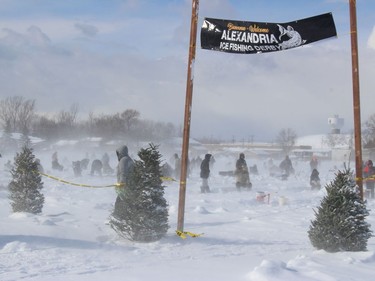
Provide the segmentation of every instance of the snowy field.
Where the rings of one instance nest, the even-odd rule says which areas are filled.
[[[8,159],[13,160],[13,156],[6,155],[0,160],[0,281],[20,280],[57,281],[117,281],[159,280],[168,281],[228,281],[251,280],[255,281],[298,280],[335,281],[364,280],[374,280],[375,268],[375,237],[369,240],[367,252],[342,252],[334,254],[316,250],[311,246],[307,233],[316,208],[325,194],[324,190],[314,192],[310,190],[309,183],[310,168],[308,162],[293,162],[296,173],[286,181],[270,177],[261,160],[247,159],[248,165],[258,164],[259,175],[251,175],[252,191],[237,192],[234,186],[234,177],[220,176],[218,171],[233,169],[236,159],[214,155],[216,159],[209,182],[212,194],[201,194],[199,173],[196,169],[188,180],[186,198],[184,230],[203,235],[199,237],[182,239],[175,234],[177,219],[179,184],[175,182],[166,182],[166,197],[169,204],[169,218],[170,228],[166,237],[155,243],[134,243],[120,237],[108,226],[108,218],[112,210],[116,195],[114,188],[92,188],[72,186],[43,177],[45,202],[42,214],[12,213],[8,198],[7,186],[11,175],[2,168]],[[47,173],[71,182],[95,185],[106,185],[116,183],[115,176],[90,176],[88,171],[84,171],[82,177],[74,177],[70,162],[79,159],[81,152],[59,153],[59,158],[66,170],[60,172],[52,171],[50,162],[51,152],[44,154],[34,153],[40,159]],[[342,163],[321,162],[319,169],[323,185],[333,179],[335,168],[342,168]],[[257,202],[256,195],[259,190],[268,195],[265,202]],[[367,221],[375,228],[375,214],[371,211]],[[114,152],[110,154],[112,167],[116,165]],[[375,201],[368,201],[368,209],[375,209]]]

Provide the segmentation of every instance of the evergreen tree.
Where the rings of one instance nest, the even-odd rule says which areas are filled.
[[[142,149],[138,152],[139,160],[135,161],[134,165],[134,169],[125,187],[123,199],[121,205],[117,206],[115,214],[113,211],[110,221],[110,225],[117,233],[126,238],[133,241],[144,242],[150,242],[160,240],[167,232],[169,227],[168,222],[168,205],[164,197],[164,189],[161,178],[161,156],[156,147],[151,143],[148,148]]]
[[[43,183],[41,179],[41,176],[38,172],[38,165],[30,147],[24,146],[21,152],[16,155],[14,164],[11,170],[12,180],[9,184],[9,189],[10,193],[9,198],[11,201],[11,206],[14,212],[27,212],[35,214],[41,213],[44,202],[44,195],[40,193],[40,192],[43,187]]]
[[[322,249],[329,252],[348,251],[365,251],[367,248],[367,242],[371,235],[370,225],[364,221],[369,214],[363,201],[358,194],[352,172],[348,169],[337,173],[334,180],[326,186],[327,194],[322,200],[317,212],[314,210],[316,218],[311,224],[308,233],[309,238],[313,246],[318,249]]]

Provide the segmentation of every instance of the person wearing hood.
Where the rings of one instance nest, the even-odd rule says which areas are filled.
[[[368,160],[363,170],[364,179],[366,187],[366,191],[367,189],[369,193],[368,194],[369,198],[374,199],[375,197],[374,191],[375,181],[375,168],[374,168],[372,160]]]
[[[119,162],[117,168],[117,183],[120,184],[126,184],[127,181],[130,173],[132,172],[134,164],[133,160],[132,160],[128,154],[128,148],[125,144],[116,150],[116,154]]]
[[[236,162],[235,177],[236,175],[236,186],[237,190],[241,191],[241,188],[246,188],[250,189],[252,188],[252,184],[250,181],[249,172],[247,164],[244,153],[240,153],[239,157]]]
[[[210,169],[209,165],[211,157],[211,154],[207,154],[206,153],[205,158],[201,163],[200,170],[201,168],[200,175],[201,179],[202,177],[202,181],[201,192],[204,193],[209,193],[210,191],[209,185],[208,184],[208,180],[210,173]]]
[[[128,182],[130,174],[133,172],[134,164],[133,160],[131,158],[128,154],[128,148],[125,144],[116,150],[116,154],[118,158],[117,175],[117,182],[120,186],[116,187],[117,196],[114,208],[114,217],[121,218],[123,206],[124,206],[124,200],[126,185]]]
[[[294,169],[291,161],[288,155],[287,155],[284,160],[280,163],[279,168],[282,170],[283,174],[283,178],[287,179],[286,178],[291,174],[294,173]]]

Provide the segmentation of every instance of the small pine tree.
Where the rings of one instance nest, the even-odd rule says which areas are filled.
[[[132,241],[143,242],[150,242],[160,240],[167,232],[169,227],[168,222],[168,205],[164,197],[164,186],[162,185],[160,160],[161,156],[156,147],[151,144],[148,148],[140,150],[138,154],[140,160],[135,161],[133,173],[129,177],[121,203],[117,202],[117,211],[112,213],[110,220],[111,227],[120,235]]]
[[[10,193],[9,198],[11,201],[11,206],[14,212],[27,212],[35,214],[41,213],[44,202],[44,195],[40,193],[40,192],[43,187],[43,183],[41,179],[41,176],[38,172],[38,165],[32,152],[32,149],[25,146],[22,149],[21,153],[17,153],[13,167],[11,170],[12,180],[9,184],[9,189]]]
[[[311,224],[308,233],[309,238],[313,246],[318,249],[322,249],[328,252],[349,251],[365,251],[367,248],[367,241],[372,236],[369,224],[364,221],[369,214],[363,201],[358,194],[352,172],[348,168],[344,171],[339,171],[336,175],[335,180],[326,186],[327,194],[322,200],[317,212],[314,210],[316,218]]]

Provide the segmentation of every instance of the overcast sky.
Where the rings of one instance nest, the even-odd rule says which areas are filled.
[[[300,136],[314,134],[324,134],[330,131],[327,120],[336,113],[345,120],[343,131],[348,132],[353,129],[353,103],[351,70],[349,0],[200,0],[196,60],[194,71],[194,85],[191,127],[191,136],[227,139],[247,140],[253,137],[255,141],[274,138],[282,128],[292,128]],[[183,126],[191,10],[191,0],[26,0],[0,0],[0,99],[16,95],[36,100],[37,111],[41,113],[52,113],[69,109],[72,104],[78,104],[81,116],[84,120],[89,113],[104,114],[121,112],[127,109],[137,109],[141,114],[141,118],[173,123],[177,126]],[[200,49],[199,35],[204,17],[250,21],[284,23],[332,11],[339,37],[289,50],[264,54],[239,55]],[[357,0],[358,33],[359,39],[361,110],[363,123],[375,110],[375,0]]]

